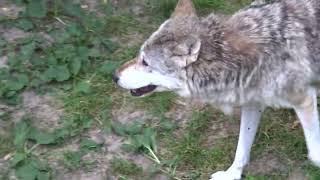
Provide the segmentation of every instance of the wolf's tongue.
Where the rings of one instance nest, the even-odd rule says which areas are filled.
[[[156,89],[157,86],[153,85],[150,85],[136,89],[131,90],[131,94],[134,96],[141,96],[147,93],[151,92]]]

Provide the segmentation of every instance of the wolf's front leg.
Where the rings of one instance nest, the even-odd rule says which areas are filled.
[[[236,180],[241,178],[242,172],[244,167],[248,162],[250,157],[250,153],[251,147],[254,141],[255,136],[260,120],[261,115],[264,109],[265,108],[263,108],[259,106],[251,106],[249,107],[242,107],[241,112],[241,122],[239,139],[235,157],[233,164],[225,171],[220,171],[215,173],[211,175],[211,179],[209,180]]]
[[[320,127],[318,111],[317,104],[317,98],[316,91],[312,90],[310,94],[304,99],[303,103],[296,107],[295,110],[298,116],[303,128],[308,149],[309,153],[309,158],[316,166],[320,167]]]

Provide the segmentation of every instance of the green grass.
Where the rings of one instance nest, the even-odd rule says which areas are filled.
[[[293,122],[297,119],[293,111],[285,110],[278,111],[274,112],[269,110],[264,114],[262,121],[262,127],[259,132],[257,136],[256,145],[255,143],[254,149],[258,152],[267,147],[268,148],[279,152],[277,153],[282,153],[281,156],[302,160],[306,158],[307,151],[304,138],[301,127],[292,128]]]
[[[186,127],[182,133],[182,137],[176,138],[178,137],[167,136],[168,139],[164,141],[168,143],[167,145],[170,153],[163,155],[169,158],[178,157],[177,168],[179,171],[186,172],[186,176],[195,178],[206,179],[210,174],[216,170],[221,170],[227,167],[231,162],[231,158],[232,152],[234,148],[235,139],[231,138],[225,139],[226,138],[221,139],[212,147],[208,147],[205,142],[211,125],[215,118],[211,112],[207,109],[199,112],[194,112],[191,118]],[[220,117],[226,119],[228,117]]]
[[[139,177],[139,174],[141,177],[142,172],[142,168],[137,165],[134,163],[124,159],[118,158],[114,158],[111,162],[111,167],[113,172],[118,175],[133,176]]]
[[[224,0],[193,0],[194,5],[197,10],[197,12],[201,15],[209,14],[210,13],[214,12],[225,13],[230,14],[243,7],[250,4],[253,1],[249,0],[237,0],[239,1],[233,0],[228,1]],[[178,0],[164,0],[160,1],[154,0],[149,0],[149,2],[153,10],[163,15],[164,17],[168,18],[171,14],[173,11]]]
[[[142,99],[136,99],[134,100],[138,102],[137,106],[140,107],[138,106],[145,108],[154,114],[156,114],[160,116],[164,114],[162,113],[168,112],[172,106],[173,103],[175,99],[176,95],[172,93],[168,92],[163,92],[161,93],[157,93]]]

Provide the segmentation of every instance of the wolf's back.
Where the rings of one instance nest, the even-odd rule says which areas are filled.
[[[306,76],[311,77],[320,81],[320,0],[280,0],[270,4],[260,4],[252,6],[235,14],[229,21],[229,30],[231,28],[236,37],[241,37],[241,43],[234,43],[236,48],[238,48],[240,52],[245,51],[246,54],[251,54],[247,51],[254,50],[252,54],[258,54],[258,56],[265,56],[262,62],[269,69],[273,69],[278,67],[287,68],[292,68],[291,72],[295,74],[302,73]],[[250,44],[249,48],[243,44]]]

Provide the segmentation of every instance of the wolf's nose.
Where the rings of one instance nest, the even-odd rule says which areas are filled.
[[[119,79],[119,77],[115,74],[117,73],[113,73],[112,78],[115,83],[118,83]]]

